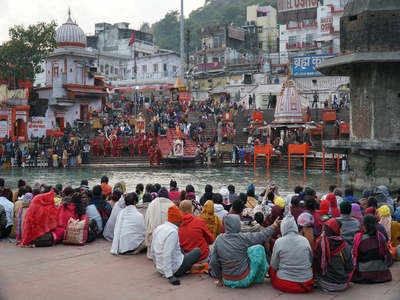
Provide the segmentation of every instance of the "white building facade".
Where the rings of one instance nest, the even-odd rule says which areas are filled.
[[[96,56],[86,48],[87,44],[86,37],[81,28],[69,17],[66,23],[57,29],[56,34],[56,39],[58,47],[52,52],[46,60],[44,65],[45,69],[45,82],[44,86],[36,89],[40,100],[47,100],[48,107],[44,116],[37,116],[33,117],[35,126],[33,126],[31,132],[28,132],[29,136],[42,136],[45,131],[51,129],[63,129],[67,124],[74,125],[78,122],[85,123],[89,123],[91,112],[102,110],[102,103],[106,94],[104,86],[99,86],[96,77]],[[42,130],[33,130],[38,128]]]

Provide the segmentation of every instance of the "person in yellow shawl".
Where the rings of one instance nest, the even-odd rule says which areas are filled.
[[[222,233],[222,223],[218,216],[214,214],[214,202],[210,200],[208,200],[204,205],[201,213],[198,217],[206,221],[206,226],[207,228],[211,233],[214,237],[214,239],[220,234]]]

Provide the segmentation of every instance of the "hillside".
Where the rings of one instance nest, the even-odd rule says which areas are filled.
[[[197,32],[200,28],[216,24],[218,22],[221,24],[233,24],[237,26],[243,26],[246,21],[246,7],[252,5],[271,5],[276,7],[276,0],[206,0],[204,6],[196,10],[192,11],[187,19],[185,19],[185,29],[189,29],[191,33],[191,39],[190,48],[193,49],[201,44],[197,36]],[[179,27],[179,11],[171,11],[166,14],[164,18],[152,25],[152,30],[155,39],[155,43],[161,48],[177,51],[179,51],[180,40]]]

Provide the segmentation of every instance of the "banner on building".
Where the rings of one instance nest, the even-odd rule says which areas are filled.
[[[278,12],[283,12],[299,10],[305,9],[316,8],[318,7],[318,0],[278,0]]]
[[[317,14],[318,0],[278,0],[278,24],[286,24],[290,22],[290,21],[299,22],[305,19],[317,19]]]
[[[324,75],[317,70],[317,69],[320,64],[326,59],[332,57],[334,57],[334,55],[328,54],[322,54],[318,55],[298,56],[292,58],[292,76],[295,77],[311,77],[322,76]]]
[[[245,31],[241,29],[230,27],[228,29],[228,37],[234,39],[242,41],[245,41]]]

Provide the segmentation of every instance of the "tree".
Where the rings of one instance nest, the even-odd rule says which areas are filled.
[[[175,51],[179,51],[180,39],[179,11],[175,10],[176,11],[171,11],[167,13],[163,19],[157,22],[152,25],[152,30],[155,38],[155,42],[159,47],[163,49],[167,49]]]
[[[151,27],[149,23],[146,22],[142,24],[140,28],[140,31],[143,32],[147,33],[151,33]]]
[[[35,80],[36,74],[43,72],[41,64],[48,55],[56,48],[57,44],[55,38],[55,32],[57,25],[54,21],[50,23],[44,23],[44,22],[26,27],[18,25],[9,29],[10,40],[0,46],[0,80],[8,80],[12,78],[12,82],[20,80],[29,80],[33,82]]]
[[[222,25],[233,23],[236,26],[241,26],[245,25],[246,19],[246,7],[252,5],[273,5],[276,9],[277,0],[206,0],[204,5],[196,10],[192,11],[189,16],[185,21],[185,27],[190,30],[192,34],[191,39],[191,49],[192,51],[197,47],[201,46],[198,36],[198,30],[204,27],[216,25],[218,23]],[[173,11],[166,14],[164,18],[152,26],[156,44],[163,48],[178,51],[179,49],[179,15],[178,11]]]

